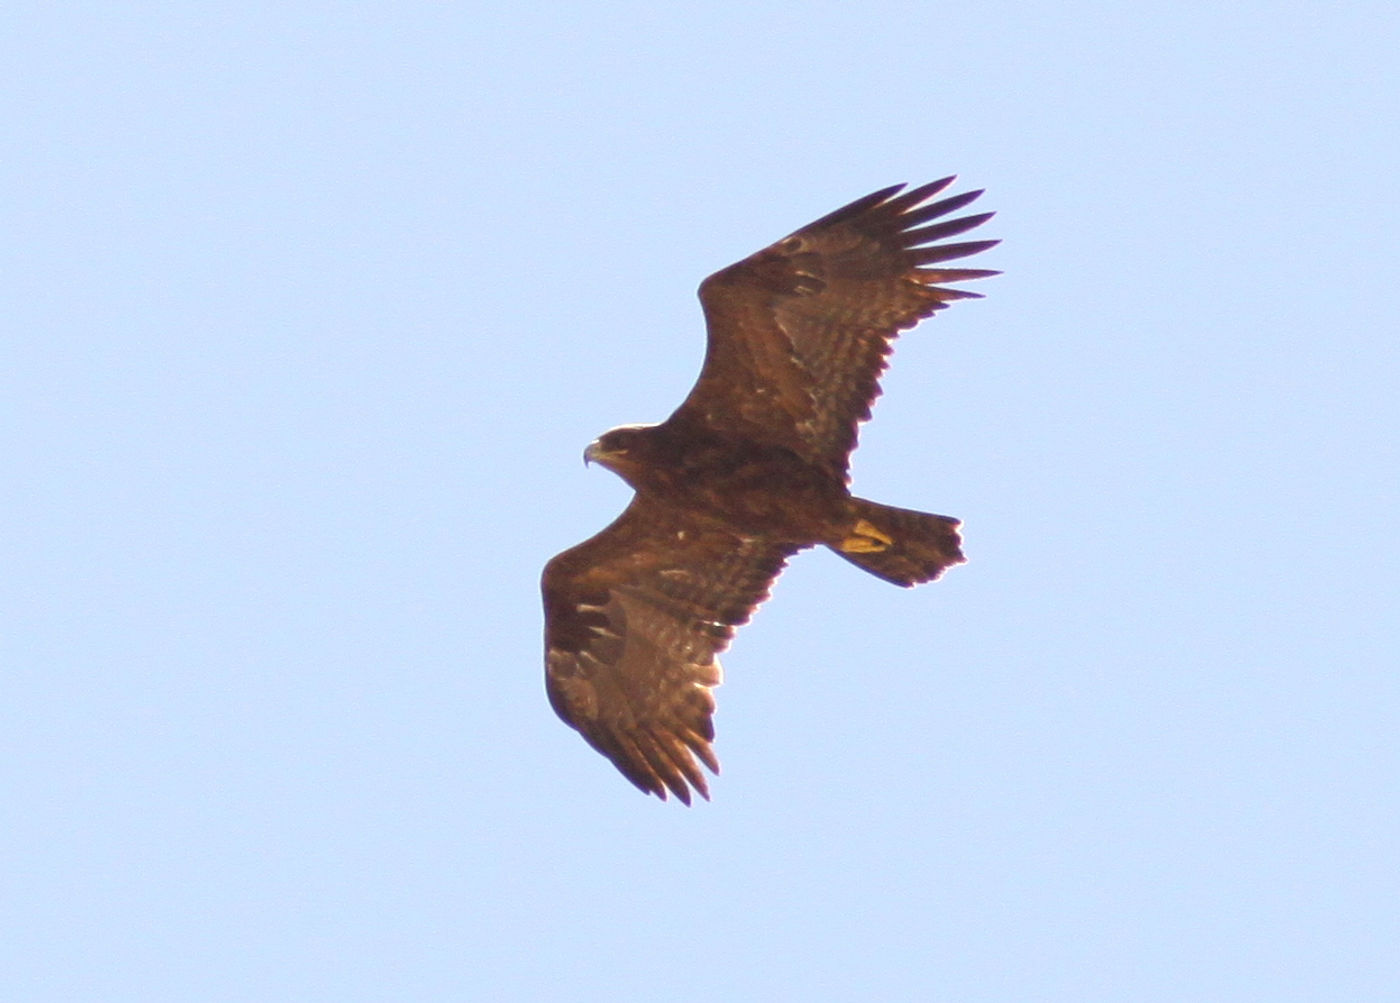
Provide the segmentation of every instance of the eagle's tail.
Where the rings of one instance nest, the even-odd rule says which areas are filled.
[[[857,498],[851,498],[855,522],[845,541],[830,548],[844,558],[872,574],[894,584],[906,587],[935,579],[948,567],[965,561],[960,548],[959,521],[953,518],[892,507]]]

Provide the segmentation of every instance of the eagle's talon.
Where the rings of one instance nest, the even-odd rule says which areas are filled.
[[[871,523],[864,519],[858,519],[850,534],[839,545],[839,549],[846,553],[871,553],[884,551],[894,544],[893,539]]]

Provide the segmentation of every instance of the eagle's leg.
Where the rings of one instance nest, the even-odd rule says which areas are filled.
[[[846,553],[868,553],[884,551],[894,543],[893,539],[865,519],[858,519],[848,534],[838,545],[839,550]]]

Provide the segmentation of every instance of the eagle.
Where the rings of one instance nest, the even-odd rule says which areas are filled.
[[[697,383],[664,423],[615,427],[588,445],[584,457],[618,474],[635,492],[625,511],[597,535],[549,560],[542,574],[547,693],[554,711],[642,792],[691,804],[692,790],[710,798],[703,766],[716,775],[712,690],[723,678],[717,657],[765,598],[790,556],[819,544],[881,579],[905,587],[936,579],[948,567],[963,562],[957,519],[874,503],[850,494],[848,470],[860,423],[867,420],[895,337],[953,301],[980,296],[947,284],[997,275],[998,271],[943,266],[993,247],[998,240],[942,242],[984,224],[992,212],[946,218],[980,197],[981,189],[938,199],[954,176],[910,189],[897,184],[856,200],[703,281],[698,291],[708,331],[706,354]]]

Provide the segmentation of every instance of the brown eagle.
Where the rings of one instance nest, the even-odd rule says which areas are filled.
[[[547,691],[554,710],[641,791],[690,803],[692,788],[708,799],[707,783],[696,759],[715,774],[712,688],[722,681],[717,656],[763,600],[791,554],[819,543],[883,580],[905,587],[931,580],[963,559],[956,519],[881,505],[850,495],[848,462],[896,336],[952,301],[979,296],[944,284],[996,275],[995,271],[940,266],[985,250],[998,241],[934,243],[973,229],[993,215],[989,212],[931,223],[973,202],[981,190],[927,202],[953,182],[952,176],[905,192],[900,184],[861,198],[705,280],[698,289],[708,329],[707,353],[697,383],[680,406],[663,424],[614,428],[589,445],[584,455],[620,475],[636,492],[628,508],[602,532],[550,560],[543,572]]]

